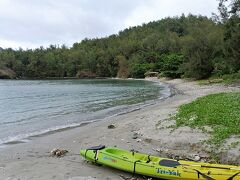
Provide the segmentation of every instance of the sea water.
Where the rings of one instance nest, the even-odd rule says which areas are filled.
[[[93,80],[0,80],[0,145],[22,140],[26,140],[30,137],[78,126],[82,124],[100,120],[106,117],[117,115],[135,110],[154,102],[159,99],[166,97],[170,95],[168,87],[158,82],[147,81],[143,80],[128,80],[106,79],[97,79]]]

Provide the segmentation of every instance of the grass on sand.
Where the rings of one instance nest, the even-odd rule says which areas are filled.
[[[205,127],[210,127],[211,129],[212,138],[209,140],[210,144],[218,146],[222,144],[224,140],[228,138],[232,135],[240,135],[240,92],[233,93],[226,93],[214,94],[199,98],[191,103],[180,106],[178,112],[175,117],[176,121],[176,127],[184,126],[188,126],[194,128],[198,128],[206,131]]]

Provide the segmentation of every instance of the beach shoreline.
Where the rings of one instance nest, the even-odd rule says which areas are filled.
[[[101,144],[108,146],[116,146],[120,148],[130,149],[134,149],[144,153],[161,156],[177,155],[183,157],[189,154],[193,156],[197,154],[202,157],[209,156],[202,145],[202,141],[208,139],[209,135],[205,134],[199,130],[194,130],[187,127],[182,127],[172,132],[169,126],[175,123],[173,120],[169,120],[169,116],[175,114],[179,105],[190,102],[199,97],[213,93],[239,91],[240,87],[225,86],[221,84],[217,84],[204,86],[199,86],[196,82],[177,79],[173,80],[160,80],[169,85],[173,95],[154,104],[142,108],[138,110],[112,117],[108,117],[103,120],[87,124],[81,127],[78,127],[39,137],[32,137],[30,141],[26,143],[21,143],[10,145],[0,149],[0,170],[1,178],[6,179],[55,179],[59,180],[64,179],[69,179],[73,180],[82,179],[123,179],[118,175],[131,176],[131,174],[126,173],[106,167],[98,167],[86,162],[79,154],[80,149]],[[64,157],[59,158],[51,157],[49,152],[55,148],[65,149],[69,151]],[[231,158],[240,159],[238,154],[233,150],[226,151],[228,159],[222,161],[226,163],[231,162]],[[115,128],[111,129],[107,127],[114,124]]]

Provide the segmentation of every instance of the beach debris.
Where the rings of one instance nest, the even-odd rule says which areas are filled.
[[[135,132],[134,133],[132,137],[132,139],[137,139],[139,136],[139,134]]]
[[[119,176],[123,179],[126,180],[139,180],[135,177],[127,177],[123,175],[120,174]]]
[[[55,156],[57,151],[59,150],[55,148],[49,152],[52,154],[50,155]]]
[[[143,176],[143,179],[150,180],[154,179],[152,178],[148,178],[150,177]]]
[[[138,180],[138,178],[136,177],[128,177],[120,174],[119,176],[123,179],[126,180]],[[151,180],[153,179],[145,176],[142,176],[142,178],[147,180]]]
[[[199,155],[195,155],[194,157],[194,161],[200,161],[201,157]]]
[[[203,153],[197,154],[183,154],[179,155],[179,154],[175,152],[171,152],[169,149],[161,148],[153,148],[153,150],[161,154],[161,155],[163,154],[169,158],[179,160],[185,160],[199,162],[208,162],[209,158],[210,157],[206,154],[201,154]]]
[[[55,148],[54,149],[50,151],[50,154],[53,156],[61,157],[65,155],[68,151],[63,149],[63,150]]]
[[[159,148],[152,148],[153,150],[160,153],[161,151],[161,149]]]
[[[138,132],[134,132],[132,138],[132,139],[136,139],[140,137],[138,136],[142,136],[142,134]]]
[[[160,153],[164,151],[164,149],[162,148],[152,148],[153,150]]]
[[[151,143],[152,141],[153,140],[149,138],[145,138],[144,141],[148,143]]]
[[[85,177],[81,176],[76,176],[78,177],[72,177],[67,180],[97,180],[97,178],[95,177],[89,176]]]
[[[207,159],[209,159],[209,156],[196,154],[189,154],[191,155],[187,155],[189,156],[185,159],[194,161],[198,162],[200,161],[203,162],[207,162]]]
[[[140,139],[135,140],[138,142],[139,142],[143,141]]]
[[[109,126],[108,124],[108,129],[112,129],[116,128],[116,126],[112,124],[110,124]]]

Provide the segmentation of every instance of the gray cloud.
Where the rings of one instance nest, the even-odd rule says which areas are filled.
[[[210,16],[212,12],[216,11],[217,5],[217,0],[130,0],[47,0],[36,1],[30,0],[0,0],[0,47],[11,47],[16,48],[20,46],[27,48],[37,47],[41,45],[46,46],[50,44],[65,44],[70,45],[75,42],[80,41],[85,38],[103,37],[117,32],[127,27],[138,25],[169,16],[175,16],[184,13],[200,14]]]

